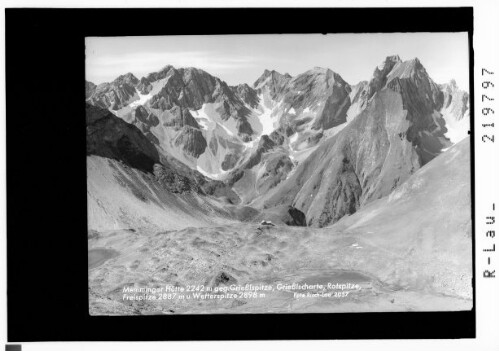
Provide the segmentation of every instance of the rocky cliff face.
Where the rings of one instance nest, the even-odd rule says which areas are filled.
[[[118,110],[127,105],[132,101],[137,98],[135,87],[139,80],[131,73],[127,73],[127,74],[120,76],[110,83],[103,83],[98,85],[89,100],[89,103],[103,108],[107,108],[113,110]]]
[[[376,68],[372,79],[359,96],[364,96],[365,108],[345,128],[323,143],[306,159],[301,163],[291,177],[276,188],[264,203],[267,208],[288,203],[305,212],[309,225],[323,226],[333,223],[348,214],[355,213],[357,209],[373,200],[387,195],[399,184],[403,183],[409,176],[436,156],[451,143],[445,137],[445,122],[437,111],[442,107],[443,95],[436,84],[430,79],[420,62],[416,60],[402,62],[390,56],[383,64]]]
[[[258,95],[256,90],[252,88],[247,84],[241,84],[239,85],[231,88],[233,91],[244,103],[252,108],[257,108],[260,102]]]
[[[317,111],[315,118],[310,128],[317,130],[318,129],[326,130],[346,122],[346,113],[351,103],[349,96],[351,90],[349,85],[336,73],[329,69],[319,68],[315,68],[300,75],[290,81],[288,90],[283,99],[284,104],[288,105],[295,111],[303,111],[308,108],[310,110]],[[295,121],[298,119],[290,117],[289,121]]]
[[[204,138],[200,130],[189,126],[185,126],[180,133],[175,140],[175,145],[183,148],[186,153],[196,158],[203,154],[207,146],[206,140]]]
[[[332,128],[346,121],[346,113],[351,103],[349,96],[351,89],[349,85],[344,81],[340,75],[328,69],[317,67],[294,77],[273,71],[266,71],[254,84],[255,89],[261,94],[265,94],[273,101],[280,104],[280,109],[284,111],[281,118],[280,125],[287,125],[296,128],[309,123],[311,128],[316,130],[320,129],[325,130]]]
[[[158,109],[162,111],[169,110],[175,107],[179,107],[183,109],[198,110],[202,108],[203,104],[210,103],[217,103],[216,109],[220,114],[221,118],[225,121],[231,118],[236,121],[238,133],[244,138],[251,138],[253,131],[246,118],[249,112],[244,104],[234,92],[226,83],[202,70],[194,68],[185,68],[176,69],[171,66],[167,66],[159,72],[153,73],[142,79],[137,88],[143,94],[147,94],[154,90],[154,85],[163,80],[161,89],[151,97],[149,104],[152,109]]]
[[[95,155],[123,161],[130,166],[148,172],[153,172],[154,164],[159,163],[159,155],[156,149],[140,131],[138,128],[125,122],[108,111],[86,104],[86,111],[87,139],[87,155]]]
[[[269,94],[272,100],[277,100],[286,92],[286,88],[287,84],[292,78],[288,73],[283,75],[278,72],[274,70],[270,71],[266,69],[262,75],[255,81],[253,85],[256,90],[261,94],[265,89]]]
[[[85,93],[86,99],[90,98],[93,94],[95,92],[96,86],[94,83],[87,81],[85,81]]]

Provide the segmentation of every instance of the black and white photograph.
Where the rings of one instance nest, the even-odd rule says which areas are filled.
[[[252,314],[470,311],[473,307],[472,208],[469,45],[467,32],[409,33],[201,35],[85,37],[86,174],[87,183],[89,315],[96,316],[204,314]]]
[[[5,240],[0,240],[0,280],[6,283],[0,298],[0,341],[7,351],[199,350],[364,350],[386,351],[497,350],[499,313],[497,269],[498,145],[495,122],[498,106],[499,21],[493,20],[499,6],[494,0],[399,0],[395,1],[275,0],[202,0],[105,0],[81,2],[5,0],[0,37],[4,70],[0,70],[0,110],[5,122],[0,131],[0,183],[4,185],[0,205],[0,228],[5,228]]]

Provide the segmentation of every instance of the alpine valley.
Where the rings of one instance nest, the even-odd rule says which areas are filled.
[[[86,81],[87,176],[90,314],[97,315],[202,313],[279,313],[467,310],[472,308],[472,241],[469,95],[453,82],[437,85],[417,58],[405,61],[397,56],[388,56],[365,81],[348,83],[332,69],[316,67],[295,76],[267,70],[252,84],[231,85],[200,69],[168,66],[139,79],[129,72],[110,82],[97,85]],[[174,298],[163,298],[159,293],[186,289]]]

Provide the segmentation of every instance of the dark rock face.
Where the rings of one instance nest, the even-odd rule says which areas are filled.
[[[288,211],[288,213],[290,217],[289,219],[285,219],[285,223],[288,225],[293,226],[307,226],[305,214],[299,210],[291,206],[289,206]]]
[[[250,136],[253,132],[247,118],[249,111],[235,92],[226,83],[202,70],[194,68],[185,68],[176,69],[171,66],[167,66],[162,70],[158,72],[150,74],[140,81],[137,88],[143,93],[147,93],[152,90],[152,83],[161,79],[166,79],[164,86],[158,93],[151,98],[150,103],[151,108],[158,109],[162,111],[169,110],[176,106],[182,109],[198,110],[206,103],[219,103],[218,111],[224,121],[233,117],[237,122],[238,134]]]
[[[360,204],[360,198],[362,193],[362,189],[353,167],[346,157],[342,162],[341,166],[338,172],[338,176],[329,187],[329,191],[326,196],[324,208],[317,220],[317,225],[321,227],[337,221],[344,216],[355,213]]]
[[[231,87],[235,94],[237,94],[240,99],[246,104],[253,108],[256,108],[259,104],[259,100],[258,95],[256,90],[252,88],[247,84],[241,84],[235,87]]]
[[[226,171],[235,167],[240,158],[240,156],[236,154],[231,154],[227,154],[226,155],[221,165],[222,169],[222,170]]]
[[[444,139],[444,135],[445,131],[444,126],[445,122],[440,118],[434,118],[433,114],[442,108],[444,97],[438,86],[429,77],[426,71],[417,58],[412,60],[397,64],[390,73],[387,80],[386,86],[392,90],[401,94],[403,103],[403,108],[408,111],[406,119],[410,121],[411,125],[406,132],[406,137],[414,146],[420,158],[421,165],[425,164],[435,157],[446,145],[437,139]],[[428,131],[433,134],[431,137],[421,131]]]
[[[168,110],[170,117],[164,123],[165,127],[166,126],[174,127],[177,131],[178,130],[185,126],[190,126],[196,129],[200,129],[199,125],[191,114],[188,109],[183,109],[179,106],[175,106]]]
[[[85,81],[86,96],[86,100],[87,99],[92,96],[95,91],[96,87],[97,86],[93,83],[88,81]]]
[[[120,76],[110,83],[103,83],[97,86],[93,94],[89,99],[89,103],[93,105],[114,110],[118,110],[127,105],[136,93],[135,88],[139,81],[133,74],[127,72],[127,74]]]
[[[179,134],[175,139],[175,146],[182,146],[183,150],[188,154],[196,158],[203,154],[207,146],[207,143],[202,133],[199,129],[194,128],[190,126],[184,126]]]
[[[142,106],[138,106],[135,110],[132,111],[132,115],[133,117],[131,121],[132,124],[139,128],[148,139],[155,145],[159,145],[159,141],[156,137],[151,131],[151,128],[157,126],[159,123],[159,119],[154,114],[150,113]]]
[[[134,125],[127,123],[107,110],[86,103],[87,145],[87,155],[94,155],[119,160],[131,167],[154,175],[154,180],[162,187],[173,193],[195,192],[220,198],[225,198],[230,204],[239,204],[240,198],[223,182],[209,179],[173,158],[160,155],[155,147],[141,131]],[[188,125],[187,128],[197,131]],[[140,116],[142,111],[138,108]]]
[[[157,150],[141,132],[138,128],[125,122],[108,111],[86,104],[87,155],[96,155],[119,160],[134,168],[147,172],[152,173],[154,164],[159,163],[159,156]]]

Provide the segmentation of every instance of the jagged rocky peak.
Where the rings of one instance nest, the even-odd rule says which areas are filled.
[[[377,66],[377,69],[380,71],[390,71],[393,67],[396,64],[402,62],[402,61],[399,56],[400,55],[390,55],[392,56],[387,56],[384,61]]]
[[[403,108],[407,113],[405,119],[409,121],[410,125],[405,134],[406,139],[413,144],[419,157],[420,164],[424,165],[440,153],[442,149],[449,146],[445,141],[445,121],[438,113],[442,108],[444,100],[444,96],[439,86],[431,79],[423,65],[418,58],[405,61],[397,61],[391,68],[389,72],[383,72],[380,81],[382,83],[374,93],[384,88],[387,88],[400,94],[402,99]]]
[[[126,84],[134,86],[138,84],[139,82],[138,78],[134,76],[131,72],[129,72],[116,78],[113,82],[113,84],[117,85],[118,84]]]
[[[88,81],[85,81],[85,87],[86,99],[90,98],[94,93],[97,86],[93,83]]]
[[[385,86],[387,80],[387,76],[392,70],[396,65],[402,62],[398,55],[392,55],[394,56],[389,56],[381,63],[376,67],[373,73],[373,76],[369,82],[366,91],[366,100],[370,99],[375,93]]]
[[[172,75],[175,73],[174,67],[170,65],[166,65],[161,69],[159,71],[150,73],[146,76],[141,78],[138,85],[137,84],[137,89],[143,94],[148,94],[153,88],[152,83]]]
[[[229,87],[226,83],[218,78],[211,75],[203,70],[191,67],[177,69],[171,66],[166,66],[164,69],[156,73],[152,73],[142,80],[139,89],[143,92],[151,92],[156,81],[166,79],[158,88],[154,88],[155,92],[149,102],[150,107],[162,111],[169,110],[177,106],[183,109],[198,110],[202,108],[204,104],[211,103],[216,104],[215,109],[224,121],[232,118],[236,121],[238,133],[246,139],[254,133],[247,119],[249,112],[244,103],[235,91]]]
[[[345,82],[343,78],[337,73],[328,68],[314,67],[314,68],[303,73],[295,77],[292,82],[295,88],[301,88],[305,89],[308,86],[313,86],[314,89],[324,89],[324,90],[334,87],[332,86],[347,87],[350,89],[349,84]]]
[[[135,86],[140,82],[131,72],[118,77],[110,83],[104,83],[100,84],[96,87],[94,93],[89,98],[88,102],[93,105],[114,110],[118,110],[129,104],[136,96],[136,91]]]
[[[391,70],[387,77],[389,81],[390,80],[396,78],[404,79],[415,78],[416,76],[423,77],[430,80],[429,76],[424,67],[417,57],[413,59],[397,63]]]
[[[443,95],[439,87],[429,76],[425,68],[418,58],[414,58],[403,62],[397,54],[393,56],[389,56],[379,65],[374,69],[373,76],[367,86],[361,94],[361,99],[364,106],[372,97],[376,93],[386,87],[398,92],[403,95],[405,105],[409,104],[413,102],[412,106],[417,110],[419,105],[426,106],[421,113],[426,114],[430,114],[435,110],[440,110],[443,102]]]
[[[254,108],[258,107],[260,100],[257,91],[249,86],[248,84],[244,83],[236,86],[232,87],[231,88],[238,97],[246,104],[252,108]]]
[[[321,129],[326,130],[346,122],[346,114],[351,104],[349,95],[351,91],[350,87],[338,73],[326,68],[316,67],[291,79],[287,84],[284,99],[284,103],[295,111],[314,111],[315,118],[310,128],[318,130]]]
[[[87,137],[86,141],[87,155],[95,155],[119,160],[134,168],[152,173],[154,164],[159,163],[159,155],[156,149],[142,132],[136,127],[115,116],[107,110],[86,103],[86,125]]]
[[[274,70],[269,71],[268,69],[265,69],[263,74],[254,82],[253,86],[256,90],[260,90],[264,87],[268,87],[272,92],[281,87],[289,81],[292,77],[288,74],[282,74]]]

